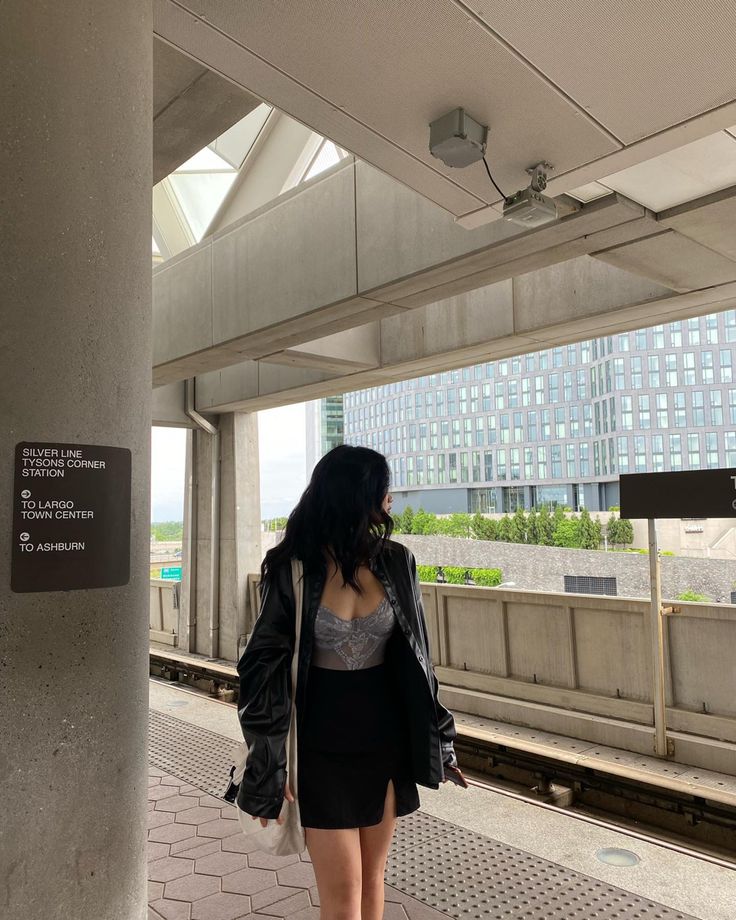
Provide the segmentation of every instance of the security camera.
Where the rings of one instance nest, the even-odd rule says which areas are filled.
[[[540,226],[556,220],[558,216],[557,204],[553,199],[542,194],[547,185],[547,170],[552,169],[549,163],[540,163],[527,170],[531,175],[530,185],[505,199],[503,207],[503,215],[506,220],[527,228]]]

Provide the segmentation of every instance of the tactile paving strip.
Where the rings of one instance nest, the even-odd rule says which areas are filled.
[[[238,744],[231,739],[155,710],[149,710],[149,763],[217,797],[222,797],[229,781],[229,772],[232,765],[232,753]]]
[[[393,887],[457,920],[694,920],[698,919],[573,871],[425,813],[420,810],[398,820],[387,864],[386,881]],[[220,798],[226,788],[234,741],[218,734],[151,709],[149,727],[149,763]]]

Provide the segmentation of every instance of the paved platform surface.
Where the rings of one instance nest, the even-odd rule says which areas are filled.
[[[154,708],[150,712],[149,865],[149,920],[237,920],[248,917],[292,917],[296,920],[319,917],[319,897],[308,853],[278,858],[256,851],[240,830],[234,807],[219,798],[225,785],[234,739]],[[705,914],[685,913],[458,824],[421,810],[398,820],[387,867],[385,917],[390,920],[439,920],[448,916],[460,920],[692,920],[710,920]]]

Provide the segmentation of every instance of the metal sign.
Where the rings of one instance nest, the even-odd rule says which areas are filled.
[[[182,566],[174,566],[170,567],[162,567],[160,577],[161,579],[170,580],[181,580],[182,570]]]
[[[620,475],[620,514],[622,518],[635,519],[700,518],[719,518],[736,517],[736,468],[691,471]]]
[[[11,590],[18,593],[69,590],[118,586],[128,583],[130,575],[131,453],[129,449],[82,444],[35,442],[21,442],[16,445],[14,479]]]

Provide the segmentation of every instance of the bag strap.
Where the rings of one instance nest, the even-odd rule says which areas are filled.
[[[287,740],[287,767],[288,779],[293,795],[297,798],[297,755],[296,732],[296,706],[295,702],[298,671],[298,663],[302,621],[303,593],[303,565],[300,559],[292,558],[291,565],[293,590],[295,601],[295,641],[291,672],[292,699],[290,725]]]

